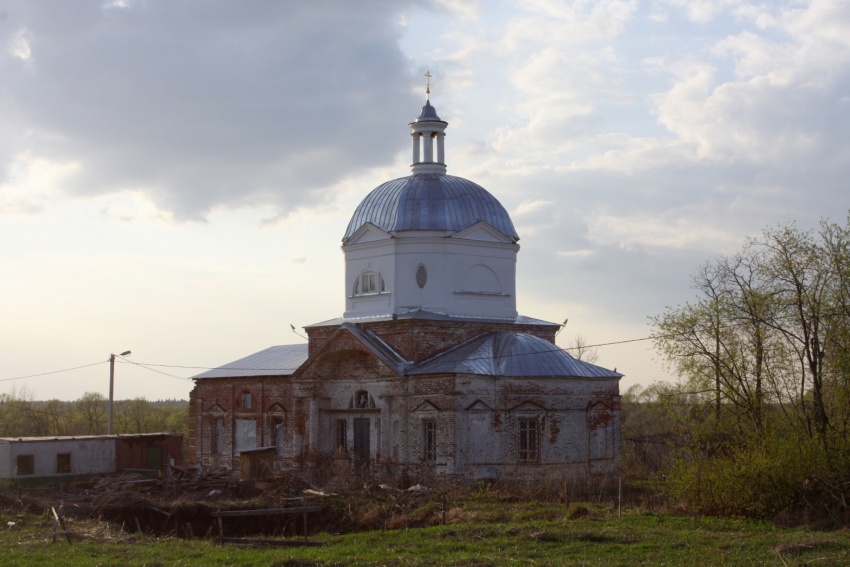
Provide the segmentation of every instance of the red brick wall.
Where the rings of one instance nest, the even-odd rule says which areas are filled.
[[[293,377],[270,377],[199,380],[190,397],[190,463],[237,468],[239,463],[231,463],[234,419],[256,419],[258,423],[258,445],[274,445],[271,406],[285,419],[285,459],[278,459],[276,465],[305,470],[348,470],[351,460],[333,454],[333,431],[327,430],[329,420],[362,416],[372,419],[374,472],[397,476],[405,472],[414,480],[451,470],[463,475],[470,472],[463,459],[468,448],[465,432],[457,430],[467,426],[466,409],[478,398],[488,406],[489,433],[484,442],[500,469],[516,466],[518,418],[539,417],[541,467],[580,462],[587,451],[589,428],[613,424],[614,455],[620,451],[618,380],[591,380],[551,378],[494,378],[450,375],[400,376],[346,331],[338,334],[331,343],[325,343],[339,326],[309,328],[312,356],[323,344],[322,355],[313,359]],[[524,331],[553,342],[557,327],[488,323],[400,320],[362,324],[410,359],[418,362],[479,334],[499,330]],[[421,463],[422,419],[437,419],[437,461],[433,464]],[[217,414],[225,417],[222,456],[210,454],[210,429]],[[362,388],[374,398],[375,407],[366,412],[349,411],[348,401]],[[238,407],[242,391],[250,391],[256,402],[251,410]],[[599,414],[589,421],[587,409],[601,401],[612,413]],[[543,409],[530,406],[515,412],[516,407],[529,401]],[[210,411],[216,404],[223,409],[218,414]],[[427,401],[438,409],[422,404]]]

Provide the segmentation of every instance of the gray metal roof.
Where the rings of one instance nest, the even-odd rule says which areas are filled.
[[[526,316],[520,315],[513,319],[456,316],[420,309],[417,309],[393,315],[382,315],[351,318],[337,318],[308,325],[304,328],[335,326],[345,323],[363,323],[392,320],[405,320],[409,319],[420,320],[449,321],[478,322],[489,322],[521,325],[560,326],[559,324],[545,321]]]
[[[194,376],[193,379],[221,378],[259,376],[283,376],[290,375],[307,360],[308,344],[301,344],[273,346],[248,356]]]
[[[525,333],[507,332],[491,332],[480,335],[417,365],[408,371],[408,375],[451,373],[452,374],[474,374],[478,375],[526,377],[547,376],[593,378],[619,378],[623,375],[598,366],[577,360],[555,345],[543,339]]]
[[[36,442],[71,441],[105,440],[128,439],[145,439],[161,437],[182,437],[184,434],[169,432],[154,432],[150,433],[119,434],[103,435],[88,435],[66,436],[17,437],[4,437],[0,438],[0,443]]]
[[[423,230],[460,231],[480,221],[485,222],[515,242],[519,239],[508,213],[495,197],[480,186],[464,178],[434,173],[421,173],[386,182],[372,191],[357,207],[342,240],[347,240],[366,223],[371,223],[386,231]]]
[[[406,359],[376,334],[355,324],[343,323],[340,329],[345,329],[350,332],[389,366],[395,370],[400,374],[404,374],[404,370],[412,365],[412,362]]]
[[[431,105],[429,101],[426,101],[426,103],[422,108],[419,115],[415,121],[416,122],[443,122],[436,113],[436,109]]]

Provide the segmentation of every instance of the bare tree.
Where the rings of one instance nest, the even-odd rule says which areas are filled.
[[[577,334],[571,343],[566,348],[572,355],[577,360],[593,364],[597,362],[598,358],[598,353],[596,348],[588,345],[587,339],[582,334]]]

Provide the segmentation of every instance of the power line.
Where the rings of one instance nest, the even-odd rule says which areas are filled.
[[[158,370],[153,367],[168,368],[175,368],[195,370],[214,370],[222,367],[191,366],[183,365],[173,365],[136,362],[125,358],[119,363],[126,364],[131,364],[159,374],[183,381],[192,380],[192,377],[182,377]],[[644,338],[622,340],[577,347],[568,347],[562,348],[557,346],[549,351],[540,351],[539,355],[548,352],[557,352],[610,346],[651,340],[659,337],[642,337]],[[107,360],[80,366],[30,375],[1,379],[0,382],[15,381],[62,373],[104,364],[109,361]],[[281,368],[254,368],[228,367],[227,370],[265,371],[279,371]],[[478,357],[466,359],[474,361]],[[508,356],[518,356],[522,353],[515,355],[505,355]],[[483,360],[490,357],[479,357]]]
[[[536,354],[543,354],[547,352],[556,352],[595,348],[633,343],[667,338],[684,336],[688,333],[675,332],[644,337],[579,346],[569,347],[557,347],[547,351],[540,351]],[[176,368],[194,370],[215,370],[222,367],[193,366],[183,365],[173,365],[153,363],[141,363],[125,359],[120,362],[134,365],[163,375],[183,381],[193,379],[189,377],[182,377],[157,370],[152,367],[169,368]],[[102,364],[109,361],[102,361],[76,367],[30,375],[11,378],[0,379],[1,382],[21,380],[72,371]],[[255,368],[228,367],[227,370],[266,371],[279,371],[280,368]],[[729,323],[720,327],[724,329],[739,327],[741,323]],[[490,357],[473,357],[466,360],[484,360]],[[525,353],[519,353],[515,355],[503,355],[506,356],[520,356]],[[692,328],[692,332],[697,330]]]
[[[0,379],[0,382],[13,381],[26,379],[61,373],[80,369],[94,366],[104,364],[109,361],[101,361],[89,364],[60,370],[46,372],[42,373],[16,377],[12,378],[8,378]]]
[[[141,363],[125,359],[123,362],[134,365],[147,370],[153,372],[169,377],[177,379],[182,381],[189,380],[191,378],[186,378],[167,373],[150,367],[153,366],[167,366],[165,365],[157,365],[153,364]]]

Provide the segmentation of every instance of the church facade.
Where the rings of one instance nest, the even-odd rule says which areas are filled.
[[[577,360],[554,344],[560,325],[519,315],[516,310],[516,264],[519,237],[506,210],[488,191],[471,181],[446,174],[444,138],[447,125],[428,100],[409,127],[412,140],[411,175],[386,182],[369,193],[356,209],[341,241],[345,260],[345,311],[340,318],[307,326],[308,344],[274,346],[194,377],[195,386],[190,395],[190,462],[208,468],[239,468],[239,454],[262,448],[273,454],[274,471],[329,477],[362,473],[383,477],[482,479],[506,477],[538,478],[548,473],[579,475],[613,472],[618,465],[620,442],[619,373]]]

